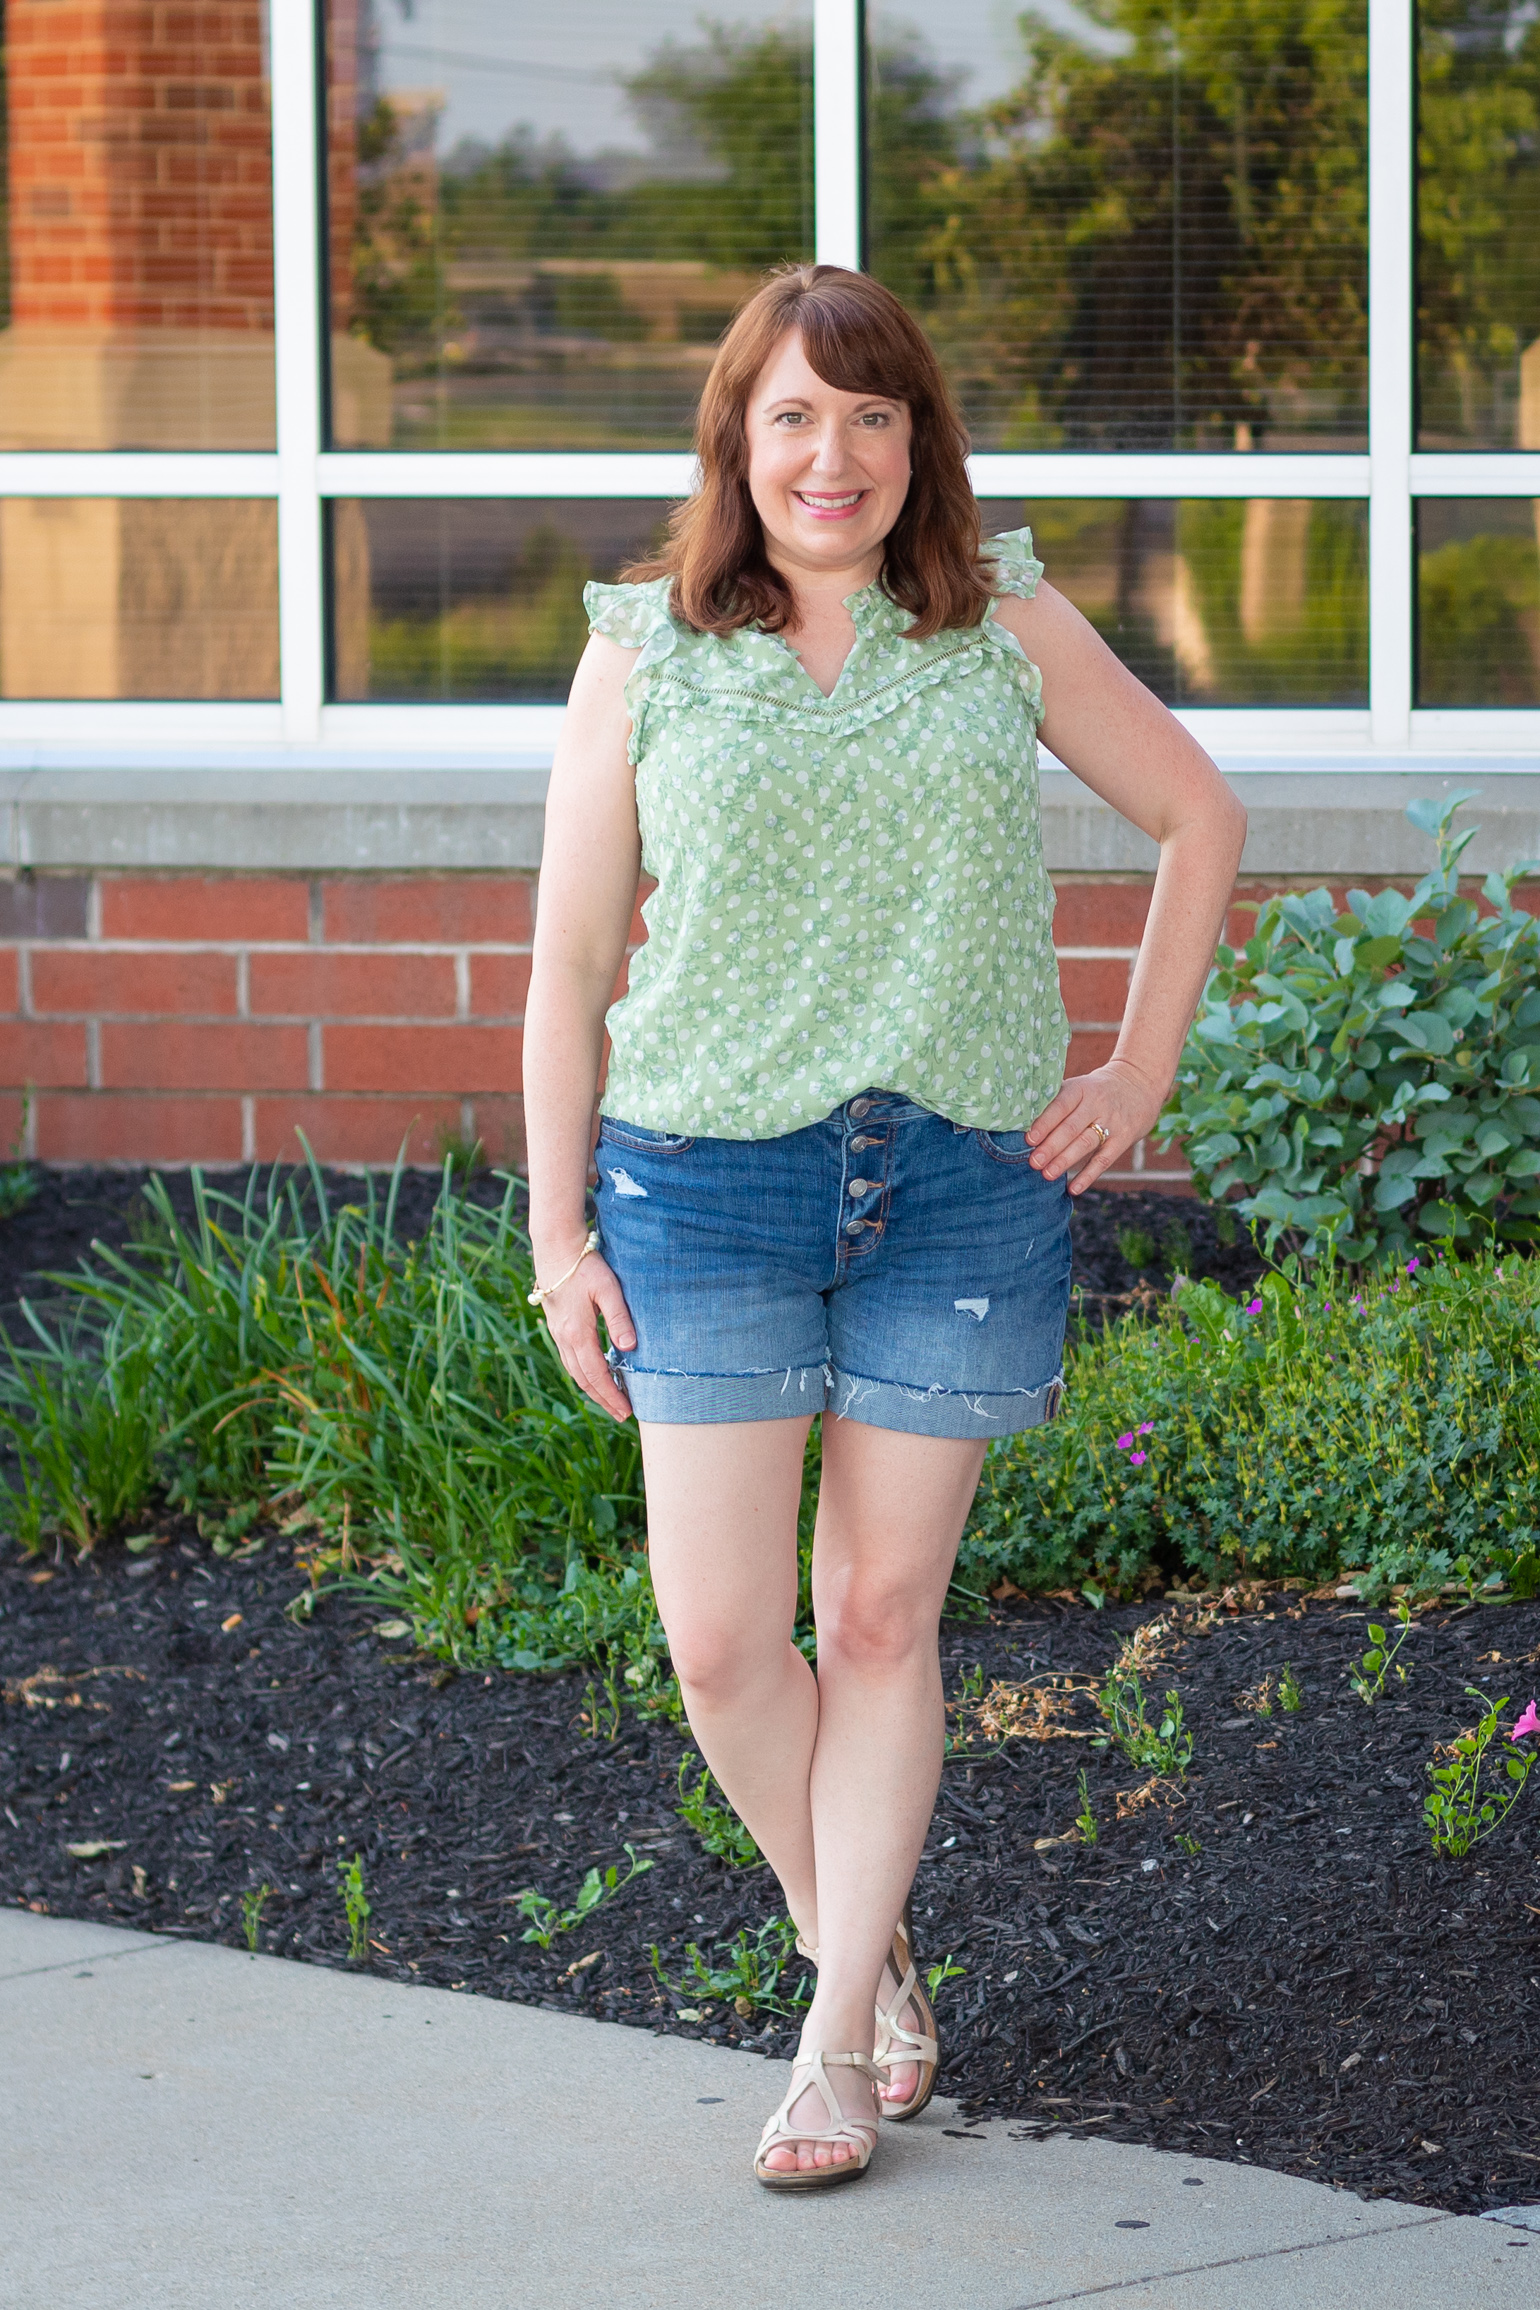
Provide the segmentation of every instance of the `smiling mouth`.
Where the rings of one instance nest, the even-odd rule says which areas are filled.
[[[867,493],[863,488],[839,494],[818,494],[801,491],[793,492],[799,502],[812,512],[820,514],[839,513],[849,511],[859,504]]]

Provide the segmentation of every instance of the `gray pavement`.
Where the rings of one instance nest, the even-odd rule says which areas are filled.
[[[1029,2310],[1096,2301],[1124,2310],[1529,2310],[1540,2274],[1540,2238],[1513,2224],[1443,2216],[1247,2167],[1088,2140],[1014,2141],[1003,2123],[959,2133],[954,2112],[939,2103],[911,2126],[885,2129],[871,2176],[826,2198],[772,2197],[752,2183],[748,2160],[785,2073],[755,2056],[435,1989],[402,1987],[221,1948],[0,1911],[0,2305],[15,2310],[534,2310]]]

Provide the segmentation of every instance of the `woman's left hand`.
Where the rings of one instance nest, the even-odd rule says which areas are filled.
[[[1129,1060],[1116,1058],[1091,1072],[1067,1078],[1055,1098],[1031,1126],[1026,1135],[1034,1150],[1032,1165],[1051,1181],[1071,1172],[1070,1194],[1079,1196],[1155,1125],[1166,1093],[1146,1079]]]

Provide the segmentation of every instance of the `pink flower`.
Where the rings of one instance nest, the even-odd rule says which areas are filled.
[[[1129,1450],[1134,1442],[1133,1432],[1128,1432],[1116,1439],[1116,1447],[1120,1450]]]
[[[1137,1467],[1144,1464],[1148,1456],[1144,1451],[1133,1451],[1130,1456],[1130,1464]],[[1530,1729],[1540,1729],[1539,1727]]]
[[[1540,1715],[1537,1711],[1536,1702],[1532,1699],[1510,1733],[1509,1738],[1517,1740],[1532,1734],[1540,1734]]]
[[[1255,1314],[1262,1311],[1263,1303],[1260,1297],[1257,1297],[1247,1304],[1246,1313]]]
[[[1152,1433],[1154,1428],[1154,1422],[1145,1422],[1140,1425],[1136,1431],[1137,1435],[1144,1435]]]
[[[1418,1270],[1421,1264],[1420,1259],[1414,1256],[1407,1264],[1406,1268],[1406,1272],[1408,1276],[1415,1274]]]

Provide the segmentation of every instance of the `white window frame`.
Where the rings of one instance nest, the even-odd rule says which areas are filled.
[[[0,496],[273,497],[278,509],[281,699],[270,703],[0,701],[0,762],[47,761],[61,748],[92,759],[175,760],[229,747],[251,762],[317,764],[369,756],[502,768],[547,762],[563,711],[556,705],[330,704],[325,696],[324,508],[334,498],[672,498],[688,493],[694,468],[689,454],[327,451],[321,435],[324,348],[319,70],[322,0],[271,0],[277,450],[272,453],[0,453]],[[1413,710],[1413,512],[1417,497],[1540,497],[1540,454],[1418,454],[1413,452],[1413,0],[1369,0],[1369,448],[1367,454],[977,454],[970,469],[982,497],[1036,498],[1348,498],[1368,501],[1370,698],[1368,709],[1182,709],[1180,718],[1233,767],[1388,769],[1480,756],[1483,768],[1529,769],[1540,754],[1540,710]],[[816,253],[823,261],[854,264],[860,248],[861,0],[813,0]]]

